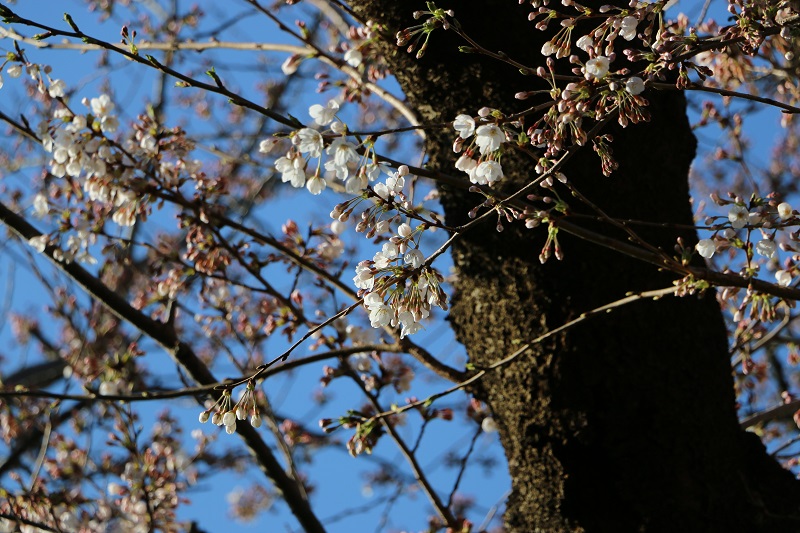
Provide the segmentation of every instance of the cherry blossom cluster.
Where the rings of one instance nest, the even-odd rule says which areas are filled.
[[[255,384],[250,380],[237,403],[233,403],[230,389],[224,390],[217,402],[199,414],[199,422],[204,423],[211,419],[212,423],[218,426],[224,426],[226,433],[233,434],[236,430],[237,420],[243,420],[247,419],[249,414],[250,424],[255,428],[261,427],[262,421],[260,413],[257,403],[255,392]]]
[[[384,243],[381,250],[375,254],[372,260],[361,261],[356,267],[356,274],[353,281],[363,295],[364,305],[369,312],[370,325],[374,328],[401,326],[401,337],[415,333],[422,328],[421,321],[430,315],[431,306],[435,305],[447,310],[447,297],[440,285],[443,279],[440,274],[425,264],[425,256],[415,245],[414,236],[424,230],[418,226],[415,231],[408,223],[401,223],[397,230],[397,234]]]
[[[81,180],[83,188],[90,201],[106,205],[113,211],[112,220],[122,226],[131,226],[136,220],[137,215],[143,211],[134,192],[123,186],[133,177],[131,168],[120,170],[121,154],[102,134],[116,131],[119,122],[111,112],[115,106],[106,94],[95,98],[82,100],[84,104],[92,110],[87,114],[75,114],[66,107],[57,109],[54,113],[54,122],[41,122],[38,132],[44,149],[51,154],[50,173],[57,178],[67,177]],[[63,248],[54,249],[55,258],[69,262],[75,260],[90,263],[96,262],[87,250],[97,240],[91,231],[91,223],[87,220],[76,220],[73,224],[74,233],[68,236]],[[51,212],[48,197],[39,193],[34,200],[34,214],[40,218]],[[52,240],[47,234],[30,239],[30,244],[41,253]]]
[[[375,157],[369,158],[370,148],[367,144],[364,157],[357,152],[359,146],[348,141],[346,136],[347,126],[335,117],[339,109],[339,103],[335,100],[331,100],[324,106],[316,104],[309,107],[309,113],[317,126],[330,126],[326,135],[314,128],[302,128],[291,134],[292,147],[287,154],[276,160],[275,165],[276,170],[281,173],[282,182],[289,183],[296,188],[306,187],[311,194],[318,195],[327,187],[327,180],[337,178],[344,182],[346,191],[350,194],[360,194],[367,187],[368,183],[374,181],[383,173],[388,173],[388,168],[378,163]],[[260,149],[261,153],[269,153],[274,142],[271,138],[261,142]],[[316,168],[309,169],[310,159],[317,159]],[[323,154],[328,157],[323,165]]]
[[[758,268],[751,263],[754,255],[763,257],[769,261],[777,261],[779,248],[794,254],[786,261],[785,268],[776,270],[775,279],[779,285],[788,286],[799,272],[800,252],[794,245],[785,243],[780,245],[776,241],[779,232],[787,226],[797,224],[797,213],[788,202],[779,202],[754,197],[749,203],[735,196],[732,200],[723,200],[715,195],[711,197],[720,205],[728,207],[727,217],[709,217],[705,222],[714,228],[713,236],[699,240],[695,247],[698,254],[707,259],[712,258],[716,253],[731,249],[741,249],[745,251],[749,269]],[[795,232],[789,234],[789,239],[794,242],[800,242],[800,235]],[[740,237],[738,230],[747,229],[747,234],[744,240]],[[761,236],[754,244],[751,238],[754,233]]]
[[[506,139],[506,133],[498,123],[491,122],[478,125],[473,117],[462,113],[456,117],[453,125],[458,134],[454,144],[454,151],[460,154],[467,139],[472,139],[455,164],[456,168],[466,173],[472,183],[480,185],[492,185],[503,177],[503,172],[500,160],[502,153],[501,148]],[[479,111],[480,118],[488,118],[491,112],[490,108],[484,108]],[[476,150],[480,156],[475,160]]]

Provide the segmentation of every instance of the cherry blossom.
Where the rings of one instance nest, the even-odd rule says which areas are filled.
[[[455,165],[456,168],[466,173],[471,177],[473,176],[474,172],[478,165],[478,162],[466,153],[460,156]]]
[[[34,210],[34,214],[39,218],[43,217],[49,213],[49,207],[47,198],[44,194],[38,193],[34,198],[33,204]]]
[[[294,188],[299,188],[305,186],[306,176],[305,170],[306,162],[299,154],[290,153],[285,156],[278,159],[275,163],[275,168],[282,173],[282,182],[289,182]]]
[[[298,54],[292,54],[284,60],[281,66],[281,70],[283,74],[288,76],[295,73],[297,69],[302,61],[302,57]]]
[[[490,417],[485,417],[481,422],[481,429],[486,433],[494,433],[498,431],[498,426],[494,418]]]
[[[576,46],[582,50],[588,53],[593,47],[594,43],[592,39],[589,35],[585,35],[581,37],[576,41]]]
[[[586,64],[584,70],[587,79],[603,79],[609,72],[610,61],[608,57],[600,56],[589,60]]]
[[[115,107],[115,105],[107,94],[102,94],[98,97],[92,98],[89,102],[94,117],[100,121],[100,127],[103,132],[111,133],[115,132],[119,124],[116,118],[111,113]]]
[[[353,279],[355,286],[361,289],[372,290],[375,281],[374,274],[367,261],[363,261],[356,266],[356,275]]]
[[[707,259],[712,257],[716,251],[716,245],[712,239],[702,239],[697,243],[695,247],[699,254],[703,257]]]
[[[645,83],[641,78],[637,77],[631,77],[626,81],[625,86],[626,91],[632,95],[637,95],[642,93],[645,89]]]
[[[768,258],[772,258],[776,255],[777,251],[777,244],[772,240],[767,239],[763,239],[758,242],[755,247],[755,250],[758,254]]]
[[[777,210],[779,217],[783,220],[787,220],[793,218],[793,209],[790,203],[784,202],[777,206]]]
[[[743,206],[734,204],[729,210],[728,214],[728,218],[730,222],[732,227],[736,229],[740,229],[746,226],[749,220],[749,212],[747,208]]]
[[[49,241],[48,236],[43,234],[36,237],[33,237],[28,240],[28,244],[34,248],[38,253],[43,253]]]
[[[401,338],[411,335],[422,329],[422,325],[417,321],[412,313],[408,311],[404,311],[399,313],[398,314],[397,321],[401,327]]]
[[[487,155],[499,149],[502,144],[505,140],[505,135],[501,128],[494,124],[485,124],[478,127],[475,132],[476,136],[475,144],[479,147],[481,154]]]
[[[48,93],[51,98],[55,98],[64,97],[65,95],[66,84],[60,79],[56,79],[51,81],[48,89]]]
[[[334,171],[339,179],[346,180],[350,173],[350,169],[349,164],[358,162],[359,158],[355,145],[349,142],[343,137],[337,137],[325,150],[326,154],[334,158],[326,162],[325,167],[327,170]]]
[[[346,179],[345,186],[345,190],[348,194],[355,195],[359,195],[367,187],[368,183],[367,177],[363,174],[359,173],[358,175],[353,175]]]
[[[393,312],[391,307],[382,303],[382,304],[375,306],[370,309],[369,318],[371,326],[374,328],[384,327],[389,325],[392,319]]]
[[[326,184],[325,179],[318,174],[314,174],[314,175],[307,179],[306,186],[307,190],[313,195],[319,195],[326,188]]]
[[[347,51],[344,55],[344,59],[350,66],[355,68],[362,64],[363,56],[360,50],[352,49]]]
[[[315,158],[320,157],[324,144],[323,136],[316,130],[309,128],[302,128],[296,132],[295,136],[292,138],[292,142],[300,153],[307,154],[311,157]]]
[[[398,175],[394,175],[387,178],[384,183],[379,183],[374,186],[374,192],[383,199],[386,200],[400,193],[404,187],[405,181],[403,177]]]
[[[409,249],[404,255],[404,262],[409,265],[413,269],[417,269],[421,267],[424,262],[424,256],[420,250],[416,249]]]
[[[474,120],[471,116],[464,114],[459,114],[452,125],[462,139],[467,139],[471,137],[475,131],[476,124]]]
[[[325,106],[318,104],[311,105],[309,109],[309,114],[319,126],[325,126],[331,123],[339,109],[339,104],[334,100],[329,100]]]
[[[636,37],[637,31],[638,20],[633,16],[626,16],[621,20],[619,30],[619,35],[628,41],[632,40]]]
[[[481,185],[490,185],[503,177],[503,173],[502,168],[499,162],[492,160],[486,160],[479,164],[471,177],[471,182]]]
[[[775,277],[778,284],[782,286],[789,286],[792,281],[792,275],[789,271],[783,270],[779,270],[775,272]]]

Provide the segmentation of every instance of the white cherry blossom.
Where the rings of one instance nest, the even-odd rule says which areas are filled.
[[[480,163],[475,170],[474,174],[471,178],[471,182],[481,185],[489,185],[497,181],[503,177],[503,173],[501,165],[497,161],[491,160],[487,160]]]
[[[384,303],[383,297],[379,293],[375,292],[371,292],[364,296],[364,305],[369,309],[371,309],[382,306]]]
[[[728,218],[733,228],[738,229],[745,227],[749,220],[749,212],[747,208],[743,206],[739,205],[732,205],[728,213]]]
[[[782,286],[789,286],[792,281],[792,276],[790,272],[785,270],[779,270],[775,272],[775,277],[778,284]]]
[[[339,104],[334,100],[329,100],[325,106],[318,104],[311,105],[309,109],[309,114],[319,126],[326,126],[332,122],[339,108]]]
[[[381,304],[382,305],[373,307],[370,311],[369,318],[371,326],[374,328],[384,327],[390,324],[394,314],[392,309],[389,305]]]
[[[281,66],[281,69],[284,75],[288,76],[296,72],[303,58],[298,54],[293,54],[288,57],[284,61]]]
[[[413,269],[417,269],[421,267],[424,262],[425,258],[421,251],[417,249],[410,249],[405,253],[404,258],[404,262],[409,265]]]
[[[304,187],[306,180],[306,176],[305,172],[306,162],[302,157],[296,154],[292,155],[291,153],[278,159],[275,163],[275,168],[282,173],[282,182],[289,182],[293,187],[297,188]]]
[[[772,258],[776,255],[777,251],[777,244],[772,240],[767,239],[763,239],[756,244],[755,250],[758,254],[768,258]]]
[[[260,142],[258,152],[264,154],[269,154],[274,146],[278,143],[275,139],[265,139]]]
[[[474,172],[478,165],[478,162],[474,159],[466,154],[462,154],[456,162],[455,167],[459,170],[465,172],[471,176]]]
[[[318,174],[316,174],[308,178],[306,185],[307,190],[313,195],[319,195],[325,189],[327,184],[323,178]]]
[[[344,55],[344,60],[352,67],[356,68],[361,64],[363,60],[363,56],[360,50],[352,49],[347,51]]]
[[[779,217],[783,220],[787,220],[793,217],[793,209],[791,205],[787,202],[783,202],[777,206],[777,210]]]
[[[712,239],[702,239],[696,244],[695,248],[700,255],[705,258],[708,259],[712,257],[716,251],[716,245]]]
[[[498,150],[505,140],[505,135],[501,128],[494,124],[486,124],[476,128],[476,143],[480,150],[481,154],[486,155]]]
[[[48,93],[51,98],[61,97],[65,96],[66,84],[60,78],[55,80],[51,80],[50,85],[48,89]]]
[[[342,137],[337,137],[326,150],[326,154],[333,157],[333,165],[337,170],[337,176],[341,175],[338,169],[347,168],[348,163],[353,162],[358,162],[359,158],[355,145],[346,141],[346,139]],[[344,172],[345,175],[350,173],[348,172]]]
[[[589,60],[586,64],[584,70],[587,79],[602,79],[608,74],[609,70],[610,62],[609,58],[602,56],[597,57]]]
[[[588,53],[592,48],[593,44],[593,39],[589,35],[585,35],[581,37],[576,41],[576,46],[582,50]]]
[[[367,261],[363,261],[356,266],[356,275],[354,278],[354,283],[357,288],[368,290],[372,290],[374,283],[374,275]]]
[[[330,126],[331,131],[335,134],[340,135],[341,135],[345,133],[347,128],[345,124],[341,122],[338,121],[334,121]]]
[[[470,116],[465,114],[459,114],[456,118],[453,124],[454,128],[462,139],[467,139],[472,136],[475,131],[475,123],[474,119]]]
[[[33,205],[34,209],[34,213],[36,217],[40,218],[48,214],[49,210],[48,202],[47,198],[44,194],[38,193],[34,198]]]
[[[637,31],[638,19],[633,16],[626,16],[620,21],[619,35],[628,41],[632,40],[636,37]]]
[[[493,433],[498,431],[498,426],[494,418],[490,417],[485,417],[481,423],[481,428],[484,432],[489,433]]]
[[[378,183],[373,187],[376,194],[385,200],[387,200],[391,197],[393,197],[402,191],[405,181],[403,177],[394,174],[386,179],[385,183]]]
[[[38,236],[30,238],[27,243],[39,253],[43,253],[44,252],[49,241],[48,235],[43,234]]]
[[[630,77],[626,82],[625,87],[628,93],[632,95],[636,95],[641,94],[645,90],[645,86],[644,82],[641,78],[637,77]]]
[[[293,144],[300,153],[307,154],[311,157],[315,158],[320,157],[324,144],[323,136],[316,130],[309,128],[299,129],[292,139]]]
[[[401,326],[401,338],[415,333],[422,329],[422,325],[417,321],[415,319],[413,314],[408,311],[399,312],[398,314],[397,320]]]
[[[346,180],[345,185],[345,190],[348,194],[355,195],[359,195],[367,187],[368,183],[367,177],[361,174],[353,175]]]

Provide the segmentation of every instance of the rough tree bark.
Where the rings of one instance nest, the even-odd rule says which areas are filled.
[[[704,298],[670,298],[633,304],[582,323],[515,363],[485,377],[474,393],[489,405],[498,421],[512,479],[512,493],[507,503],[506,522],[509,531],[793,531],[800,530],[800,491],[792,475],[772,461],[754,436],[742,433],[737,423],[726,335],[719,307],[711,293]],[[541,265],[538,259],[546,231],[509,228],[499,235],[491,223],[467,235],[452,249],[459,280],[449,320],[478,368],[498,360],[541,333],[627,293],[669,287],[676,276],[590,243],[560,234],[566,259]],[[564,171],[579,190],[612,216],[692,225],[687,178],[695,147],[681,93],[649,91],[653,121],[625,129],[613,128],[615,154],[621,168],[608,179],[601,174],[599,159],[586,148]],[[482,57],[457,53],[458,39],[450,32],[438,31],[425,57],[419,61],[388,42],[383,50],[402,87],[423,121],[442,122],[486,105],[511,113],[522,106],[512,98],[516,91],[535,89],[536,79]],[[501,50],[529,65],[542,65],[541,36],[526,19],[528,9],[514,1],[463,0],[438,6],[453,10],[466,31],[491,50]],[[386,26],[388,35],[416,24],[410,13],[425,6],[423,1],[351,0],[357,13]],[[429,167],[453,173],[452,131],[431,131],[427,143]],[[480,199],[476,195],[442,188],[442,199],[449,225],[461,224]],[[505,175],[518,183],[534,176],[531,161],[503,159]],[[677,237],[675,228],[638,231],[651,242],[671,251]],[[681,235],[691,247],[697,238],[693,230]],[[583,221],[582,225],[609,232],[602,224]]]

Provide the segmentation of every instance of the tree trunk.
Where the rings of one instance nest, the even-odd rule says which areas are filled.
[[[498,423],[513,483],[505,518],[509,531],[800,531],[800,492],[794,478],[769,458],[755,436],[742,433],[737,422],[726,333],[719,307],[711,292],[704,297],[667,298],[634,303],[590,319],[535,348],[526,356],[484,377],[473,393],[490,406]],[[518,346],[597,307],[636,292],[670,287],[676,275],[588,242],[559,234],[566,259],[540,264],[538,259],[547,229],[527,230],[516,223],[500,233],[488,222],[453,245],[453,256],[458,276],[450,320],[476,368],[484,367],[515,351]],[[693,225],[687,178],[695,147],[681,92],[646,92],[653,118],[649,124],[611,128],[619,169],[608,179],[601,174],[599,158],[585,148],[564,171],[572,183],[610,216]],[[524,107],[512,97],[518,91],[542,88],[541,81],[504,64],[456,51],[460,42],[453,32],[435,31],[426,55],[420,61],[388,42],[384,52],[409,100],[425,122],[451,121],[459,112],[474,115],[479,107],[492,106],[510,114]],[[501,50],[527,65],[543,65],[541,34],[527,20],[528,7],[512,2],[464,0],[450,4],[465,31],[490,50]],[[350,4],[364,17],[386,25],[388,35],[419,23],[410,17],[414,9],[425,9],[424,1],[354,0]],[[450,148],[455,135],[452,129],[428,132],[429,167],[453,174],[455,157]],[[441,193],[448,224],[466,223],[468,211],[481,202],[482,196],[442,187]],[[671,252],[679,235],[692,247],[696,232],[671,228],[636,230],[651,243]],[[532,160],[503,156],[503,167],[509,182],[520,184],[535,176]],[[605,224],[580,219],[577,224],[609,234]],[[574,198],[570,206],[579,212],[580,206]]]

